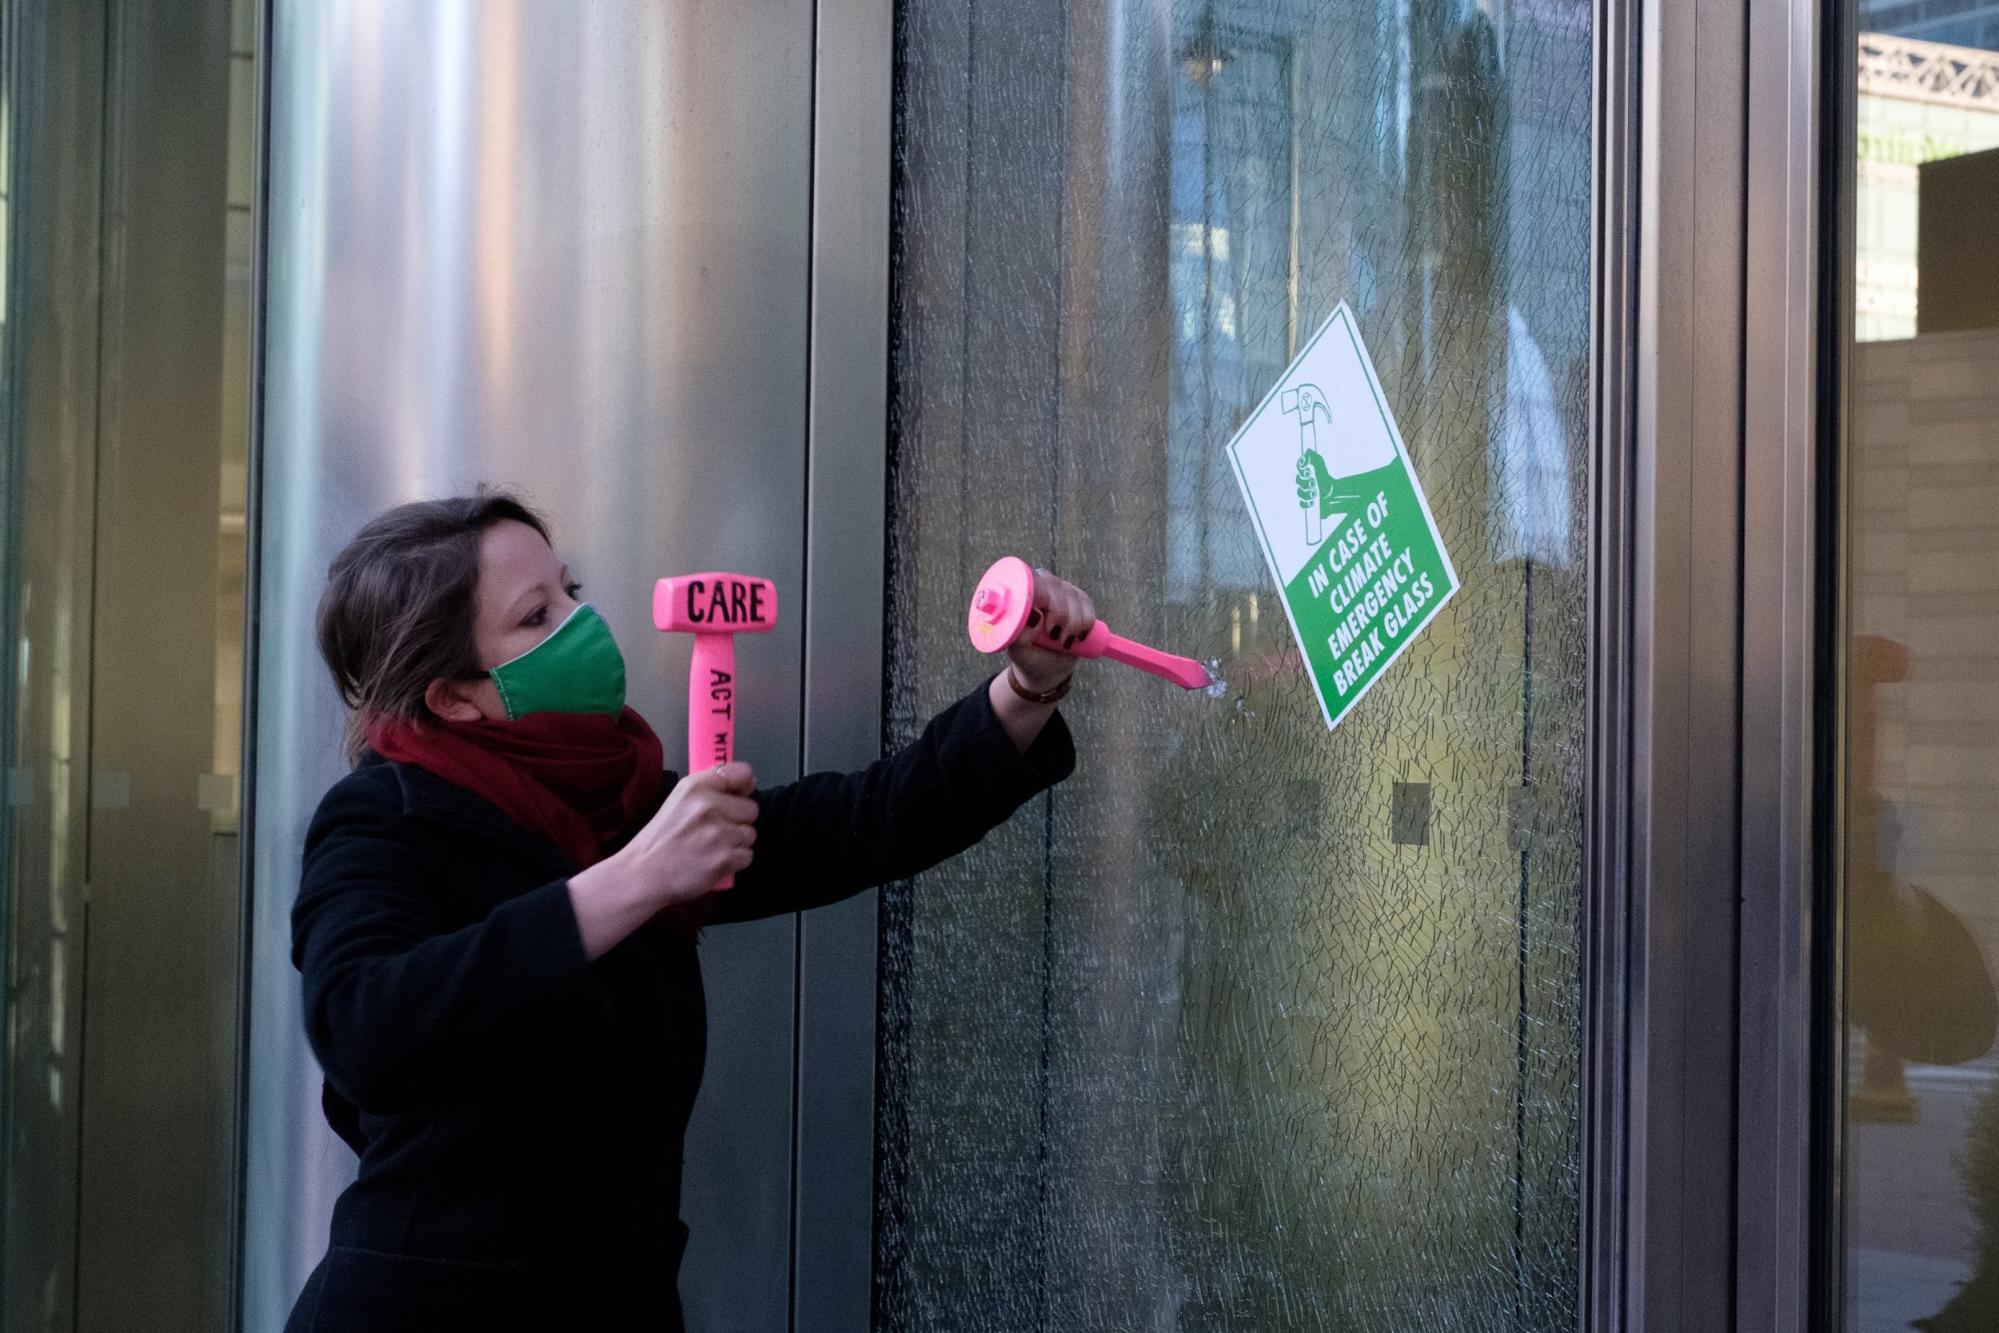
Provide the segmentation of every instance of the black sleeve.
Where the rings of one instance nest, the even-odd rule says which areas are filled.
[[[302,974],[305,1023],[309,1042],[334,1090],[370,1111],[395,1111],[419,1103],[456,1074],[474,1051],[504,1046],[505,1034],[531,1010],[568,991],[594,998],[595,988],[565,880],[553,882],[501,903],[478,923],[450,930],[438,919],[435,874],[408,835],[399,799],[364,772],[335,785],[322,802],[307,835],[300,890],[292,913],[293,961]]]
[[[715,922],[749,920],[828,904],[873,886],[912,876],[974,845],[1033,796],[1069,776],[1076,764],[1072,738],[1060,714],[1052,716],[1027,752],[1019,751],[998,720],[983,685],[934,717],[915,741],[857,773],[816,773],[789,785],[759,791],[755,859],[733,887],[716,895]]]

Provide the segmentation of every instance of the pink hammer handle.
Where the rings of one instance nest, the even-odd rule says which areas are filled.
[[[735,728],[735,641],[733,633],[695,633],[690,665],[688,697],[688,771],[690,775],[733,760]],[[726,876],[714,886],[719,890],[733,887],[733,876]]]
[[[1066,648],[1045,633],[1037,633],[1036,645],[1086,658],[1104,657],[1142,670],[1190,690],[1205,688],[1211,683],[1210,674],[1204,666],[1192,659],[1163,652],[1113,633],[1103,622],[1097,622],[1082,640]]]

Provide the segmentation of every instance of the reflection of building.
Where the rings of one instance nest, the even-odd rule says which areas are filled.
[[[1859,7],[1860,27],[1866,32],[1891,32],[1931,42],[1954,44],[1967,47],[1999,48],[1999,3],[1994,0],[1861,0]]]
[[[1867,781],[1860,779],[1862,748],[1853,750],[1850,995],[1899,998],[1918,1009],[1925,1038],[1977,1011],[1961,984],[1943,1001],[1935,996],[1948,934],[1963,934],[1988,960],[1999,958],[1999,825],[1993,821],[1990,775],[1999,771],[1999,741],[1989,721],[1999,682],[1999,641],[1992,632],[1993,546],[1999,527],[1985,490],[1967,482],[1989,466],[1999,396],[1991,388],[1999,354],[1999,328],[1935,333],[1862,345],[1853,357],[1851,621],[1861,641],[1894,646],[1904,658],[1895,675],[1879,673],[1868,710]],[[1912,1312],[1933,1313],[1971,1273],[1972,1200],[1956,1193],[1954,1176],[1914,1177],[1907,1161],[1954,1162],[1970,1150],[1966,1127],[1976,1098],[1989,1096],[1999,1072],[1995,1055],[1945,1057],[1906,1043],[1906,1031],[1885,1037],[1870,1025],[1894,1016],[1857,1012],[1855,1025],[1869,1028],[1868,1047],[1854,1054],[1853,1235],[1867,1284],[1909,1292]],[[1921,1237],[1907,1235],[1903,1218],[1922,1217]],[[1907,925],[1947,914],[1950,927]],[[1918,1124],[1869,1124],[1867,1118]]]
[[[1919,170],[1921,163],[1999,147],[1999,52],[1944,45],[1900,36],[1866,32],[1860,41],[1856,245],[1856,327],[1859,340],[1909,337],[1915,333],[1919,283],[1917,262]]]
[[[1912,1181],[1906,1160],[1957,1161],[1976,1151],[1966,1129],[1977,1098],[1988,1099],[1998,1069],[1980,1021],[1990,1012],[1989,965],[1999,938],[1991,869],[1999,848],[1981,775],[1994,772],[1993,735],[1978,722],[1999,674],[1990,632],[1992,508],[1975,486],[1991,450],[1983,431],[1999,409],[1989,387],[1995,356],[1989,261],[1991,163],[1999,160],[1999,52],[1870,32],[1859,41],[1856,208],[1856,300],[1851,479],[1852,628],[1859,644],[1893,649],[1897,669],[1870,677],[1856,646],[1849,804],[1849,1019],[1856,1034],[1852,1057],[1851,1237],[1861,1291],[1896,1304],[1895,1318],[1951,1309],[1933,1328],[1988,1327],[1992,1294],[1972,1259],[1974,1198]],[[1863,22],[1897,25],[1897,34],[1999,44],[1999,6],[1899,4],[1867,8]],[[1962,1018],[1974,1031],[1961,1049],[1944,1049],[1931,1040]],[[1903,1219],[1924,1218],[1913,1234]]]
[[[1258,552],[1232,519],[1239,501],[1217,438],[1225,438],[1287,364],[1297,341],[1311,332],[1295,328],[1301,209],[1292,196],[1300,78],[1292,35],[1283,23],[1234,16],[1225,24],[1209,13],[1185,23],[1171,92],[1170,257],[1174,371],[1169,390],[1167,596],[1184,601],[1212,586],[1236,599],[1260,585],[1263,573]]]

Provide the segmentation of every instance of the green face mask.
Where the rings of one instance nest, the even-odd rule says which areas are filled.
[[[486,673],[495,683],[510,721],[538,712],[619,714],[625,705],[625,661],[607,625],[591,604],[580,604],[558,628],[534,648]]]

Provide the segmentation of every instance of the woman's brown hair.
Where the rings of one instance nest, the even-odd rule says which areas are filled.
[[[369,725],[378,718],[417,720],[427,715],[424,694],[433,679],[471,676],[480,670],[474,648],[475,595],[483,534],[500,521],[524,522],[548,540],[546,522],[510,493],[482,488],[473,495],[415,502],[393,508],[368,523],[332,561],[317,613],[318,647],[350,712],[345,748],[350,763],[361,757]]]

